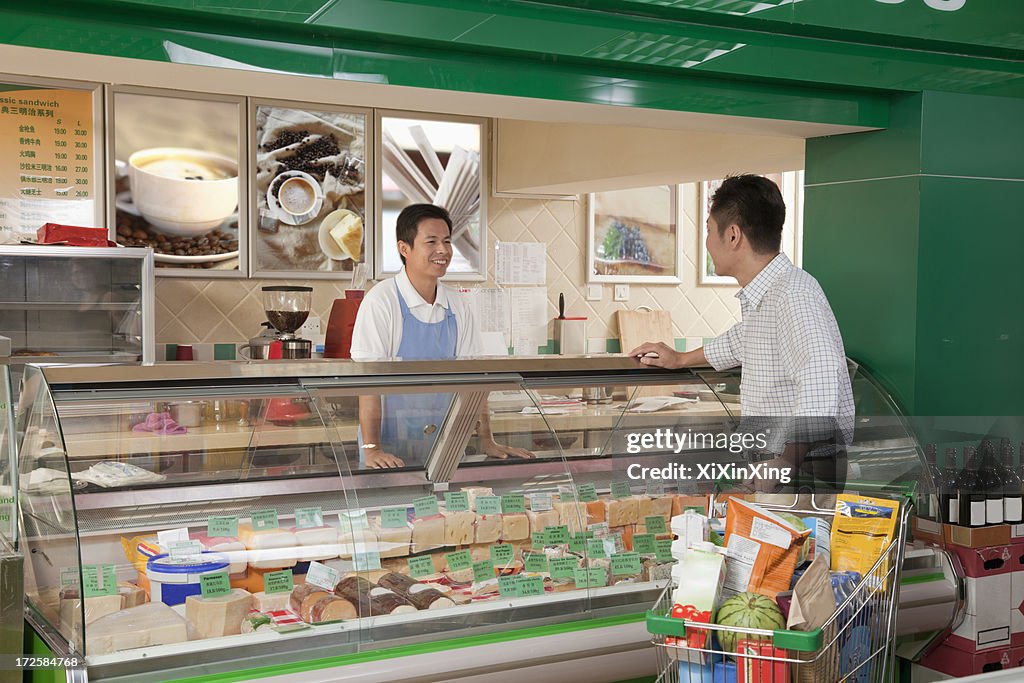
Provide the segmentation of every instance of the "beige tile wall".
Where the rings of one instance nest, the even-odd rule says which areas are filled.
[[[677,337],[709,337],[721,333],[739,319],[739,307],[734,295],[737,287],[697,286],[698,236],[698,187],[692,184],[683,186],[683,285],[631,285],[629,302],[612,302],[612,285],[604,284],[602,302],[585,301],[586,231],[585,201],[553,201],[491,197],[489,203],[490,251],[497,240],[546,242],[550,316],[556,316],[559,291],[565,294],[567,314],[588,316],[588,337],[617,338],[613,312],[643,305],[671,311]],[[255,334],[264,318],[259,289],[266,284],[283,284],[279,281],[157,278],[156,311],[157,343],[242,342]],[[346,282],[293,281],[288,284],[308,284],[314,288],[313,312],[326,324],[334,298],[342,296]],[[489,258],[487,286],[493,286],[493,250]],[[793,243],[783,246],[792,255]]]

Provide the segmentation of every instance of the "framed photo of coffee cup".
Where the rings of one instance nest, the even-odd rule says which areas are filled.
[[[250,125],[254,133],[251,161],[255,174],[251,239],[251,270],[256,276],[268,278],[295,278],[350,279],[357,264],[364,263],[372,252],[373,214],[367,215],[367,207],[373,207],[371,182],[367,187],[366,178],[372,178],[372,164],[367,165],[367,133],[373,120],[370,110],[267,100],[250,101]]]
[[[594,193],[588,195],[588,251],[587,282],[674,284],[681,282],[681,263],[679,218],[682,214],[678,185],[655,186]]]
[[[102,166],[95,161],[102,158],[103,123],[101,86],[50,79],[0,76],[0,169],[0,243],[37,240],[37,230],[45,223],[99,227],[107,226],[103,200],[105,180]]]
[[[447,208],[452,220],[452,241],[453,253],[445,278],[460,281],[482,281],[486,279],[487,231],[486,227],[489,154],[486,142],[489,138],[488,119],[445,115],[376,110],[376,154],[380,167],[376,212],[381,224],[376,277],[383,278],[397,273],[402,267],[396,241],[396,220],[402,209],[417,202],[435,204]]]
[[[117,243],[129,247],[152,246],[157,275],[195,277],[200,270],[204,277],[243,277],[248,273],[247,238],[248,215],[243,198],[248,179],[248,165],[240,162],[245,144],[244,98],[120,86],[108,89],[109,131],[108,144],[113,201],[109,202],[110,223],[115,226]]]

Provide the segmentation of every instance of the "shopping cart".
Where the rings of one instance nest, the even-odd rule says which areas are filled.
[[[647,624],[658,658],[659,683],[830,683],[890,683],[894,678],[894,644],[899,581],[911,507],[905,491],[887,497],[900,499],[900,505],[895,537],[871,568],[823,626],[813,631],[747,629],[692,622],[671,617],[673,585],[671,581],[647,615]],[[802,510],[780,505],[760,505],[766,509],[792,512],[801,517],[815,516],[832,518],[833,510],[814,509]],[[725,652],[714,635],[723,630],[737,633],[737,653]],[[706,630],[705,647],[687,645],[687,632]]]

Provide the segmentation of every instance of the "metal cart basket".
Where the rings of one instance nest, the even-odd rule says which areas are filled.
[[[911,506],[905,495],[888,495],[900,499],[895,536],[871,568],[822,627],[813,631],[769,630],[742,628],[694,622],[671,617],[673,583],[669,583],[645,619],[658,657],[658,683],[827,683],[846,681],[853,683],[889,683],[894,677],[894,641],[899,582]],[[736,632],[740,645],[735,653],[724,651],[714,634],[722,631]],[[792,512],[802,516],[832,517],[833,510],[798,510],[785,506],[761,505],[766,509]],[[687,633],[698,629],[707,630],[704,647],[687,645]]]

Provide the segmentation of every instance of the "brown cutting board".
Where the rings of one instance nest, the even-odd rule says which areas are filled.
[[[674,340],[671,313],[664,310],[648,311],[626,310],[616,312],[617,323],[619,330],[620,350],[625,353],[646,342],[663,342],[674,349]],[[660,386],[641,386],[636,394],[637,397],[654,396],[671,394],[672,388]]]

